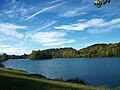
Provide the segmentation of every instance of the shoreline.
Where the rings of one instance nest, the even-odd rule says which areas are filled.
[[[63,88],[59,90],[64,90],[64,86],[65,87],[68,88],[72,88],[72,89],[73,90],[76,89],[74,90],[78,89],[76,90],[82,90],[80,89],[85,90],[89,90],[89,89],[93,90],[97,90],[95,89],[100,90],[111,90],[109,88],[105,87],[101,87],[95,86],[85,85],[77,83],[74,83],[61,81],[48,79],[45,77],[41,75],[37,75],[33,74],[33,75],[28,73],[28,72],[21,70],[16,70],[12,69],[2,68],[0,66],[0,73],[1,71],[0,76],[1,79],[1,76],[5,76],[5,78],[9,77],[16,78],[20,78],[24,79],[22,78],[26,79],[26,82],[29,84],[31,83],[27,82],[27,80],[32,79],[32,80],[36,81],[40,81],[42,83],[47,83],[44,85],[50,84],[54,86],[54,85],[58,87],[59,85],[59,87],[63,87]],[[1,81],[0,85],[2,83]],[[67,90],[70,90],[71,90],[71,89],[69,89]],[[0,89],[3,90],[5,89]],[[6,90],[8,90],[7,88]],[[15,90],[14,88],[13,90]],[[37,90],[39,90],[38,88]],[[56,90],[55,88],[54,90]],[[68,89],[66,89],[65,89],[66,90]]]
[[[61,82],[66,82],[63,78],[51,79],[44,76],[40,74],[31,74],[26,71],[23,70],[17,70],[17,71],[22,71],[22,72],[25,72],[28,73],[29,75],[32,75],[38,78],[40,76],[44,77],[45,79],[47,79],[47,80],[52,80],[52,81],[61,81]],[[13,71],[17,69],[12,69],[12,68],[5,68],[5,69],[13,70]],[[85,83],[85,85],[87,85],[87,86],[91,86],[91,85]],[[78,78],[78,81],[82,79]],[[97,86],[97,87],[101,87],[101,86]],[[107,87],[112,89],[111,87]],[[78,82],[75,82],[75,83],[78,83]],[[75,81],[75,80],[72,80]],[[84,80],[83,81],[85,82]],[[37,76],[38,76],[38,77]],[[77,78],[76,78],[77,79]],[[69,80],[68,81],[69,81]],[[93,85],[92,85],[93,86]],[[96,87],[96,86],[95,87]],[[113,87],[114,88],[114,87]],[[115,88],[116,88],[116,87]]]

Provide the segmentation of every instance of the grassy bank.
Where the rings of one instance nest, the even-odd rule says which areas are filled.
[[[0,68],[0,90],[110,90],[110,89],[102,87],[98,87],[85,85],[73,83],[59,81],[49,80],[42,76],[36,75],[32,75],[26,72],[19,70],[14,70],[2,68]]]

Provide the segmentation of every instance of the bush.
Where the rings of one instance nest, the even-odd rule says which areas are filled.
[[[85,85],[86,85],[86,82],[83,80],[78,78],[78,77],[75,79],[69,79],[65,81],[68,82],[75,83],[79,83]]]

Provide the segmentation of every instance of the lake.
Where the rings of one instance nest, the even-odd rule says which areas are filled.
[[[120,58],[71,58],[73,59],[67,58],[69,59],[63,58],[55,58],[57,59],[43,60],[36,60],[22,59],[18,59],[10,60],[3,62],[6,68],[10,68],[15,69],[22,70],[26,71],[30,73],[37,73],[46,76],[48,78],[54,79],[57,78],[70,79],[80,78],[81,79],[88,83],[89,85],[106,86],[111,87],[109,88],[114,88],[120,86]]]

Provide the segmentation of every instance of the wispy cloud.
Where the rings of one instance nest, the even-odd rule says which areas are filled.
[[[0,26],[0,33],[4,34],[8,36],[15,37],[20,39],[23,38],[23,34],[16,31],[18,30],[22,30],[28,28],[26,26],[22,26],[9,23],[2,23],[1,21]]]
[[[88,12],[83,12],[82,13],[81,8],[74,8],[76,9],[66,11],[63,13],[59,14],[60,17],[72,17],[82,15],[86,14]]]
[[[80,39],[85,40],[89,38],[87,37],[84,37]]]
[[[77,20],[77,22],[84,22],[88,20],[85,19],[81,19]]]
[[[99,24],[103,23],[105,21],[102,19],[95,18],[95,19],[90,20],[86,22],[73,24],[68,25],[64,25],[55,27],[55,29],[59,29],[68,30],[72,30],[81,31],[92,26],[97,26]]]
[[[49,4],[52,4],[57,3],[61,1],[64,1],[62,0],[52,0],[54,1],[50,1]]]
[[[25,21],[34,17],[37,15],[42,13],[46,11],[56,7],[61,5],[65,3],[66,2],[63,2],[49,7],[44,8],[41,10],[28,17],[25,19],[23,20]]]
[[[34,10],[35,12],[35,9],[38,9],[34,7],[34,6],[22,4],[16,1],[17,0],[12,0],[11,2],[7,2],[6,4],[7,8],[4,8],[0,10],[1,11],[0,16],[1,17],[3,18],[0,18],[0,19],[5,20],[5,19],[9,21],[9,20],[13,21],[14,20],[18,20],[22,21],[24,19],[31,13],[33,13]],[[30,10],[31,12],[29,12]]]
[[[69,40],[63,39],[63,40],[59,42],[47,43],[43,44],[43,46],[58,46],[71,43],[74,43],[76,41],[73,39]]]
[[[118,19],[114,19],[110,21],[105,21],[104,19],[104,23],[99,24],[95,27],[89,28],[88,31],[89,32],[93,34],[101,33],[105,32],[109,32],[115,30],[119,30],[120,28],[120,18],[116,18]]]
[[[55,29],[69,30],[80,31],[84,30],[88,30],[88,32],[93,34],[98,33],[106,32],[117,29],[120,29],[120,18],[113,19],[109,21],[107,21],[101,18],[95,18],[97,19],[92,19],[84,22],[67,25],[64,25],[55,27]]]
[[[29,31],[26,33],[25,34],[25,39],[27,40],[28,39],[34,34],[40,31],[46,30],[47,32],[49,30],[51,26],[52,26],[56,23],[58,22],[56,21],[48,21],[50,20],[47,21],[43,23],[38,26],[39,28]]]
[[[71,39],[67,39],[63,38],[66,36],[66,33],[62,32],[39,32],[31,36],[31,37],[33,40],[34,41],[37,43],[42,44],[44,46],[56,46],[63,45],[63,44],[75,42],[75,40]]]
[[[23,55],[24,53],[28,53],[27,48],[25,47],[16,47],[8,45],[0,45],[0,53],[6,53],[10,55],[14,55],[12,54],[19,55]]]
[[[44,25],[40,28],[36,31],[41,30],[48,28],[58,22],[56,21],[48,21],[47,23],[47,20],[45,24],[44,22]]]
[[[120,3],[119,5],[120,1],[118,0],[114,0],[116,1],[111,1],[111,3],[110,4],[103,6],[106,8],[101,8],[101,13],[103,13],[99,16],[97,17],[106,17],[104,18],[109,17],[120,17],[120,9],[117,8],[120,7]],[[111,12],[112,10],[112,14]],[[111,6],[112,6],[112,7],[111,8]]]

